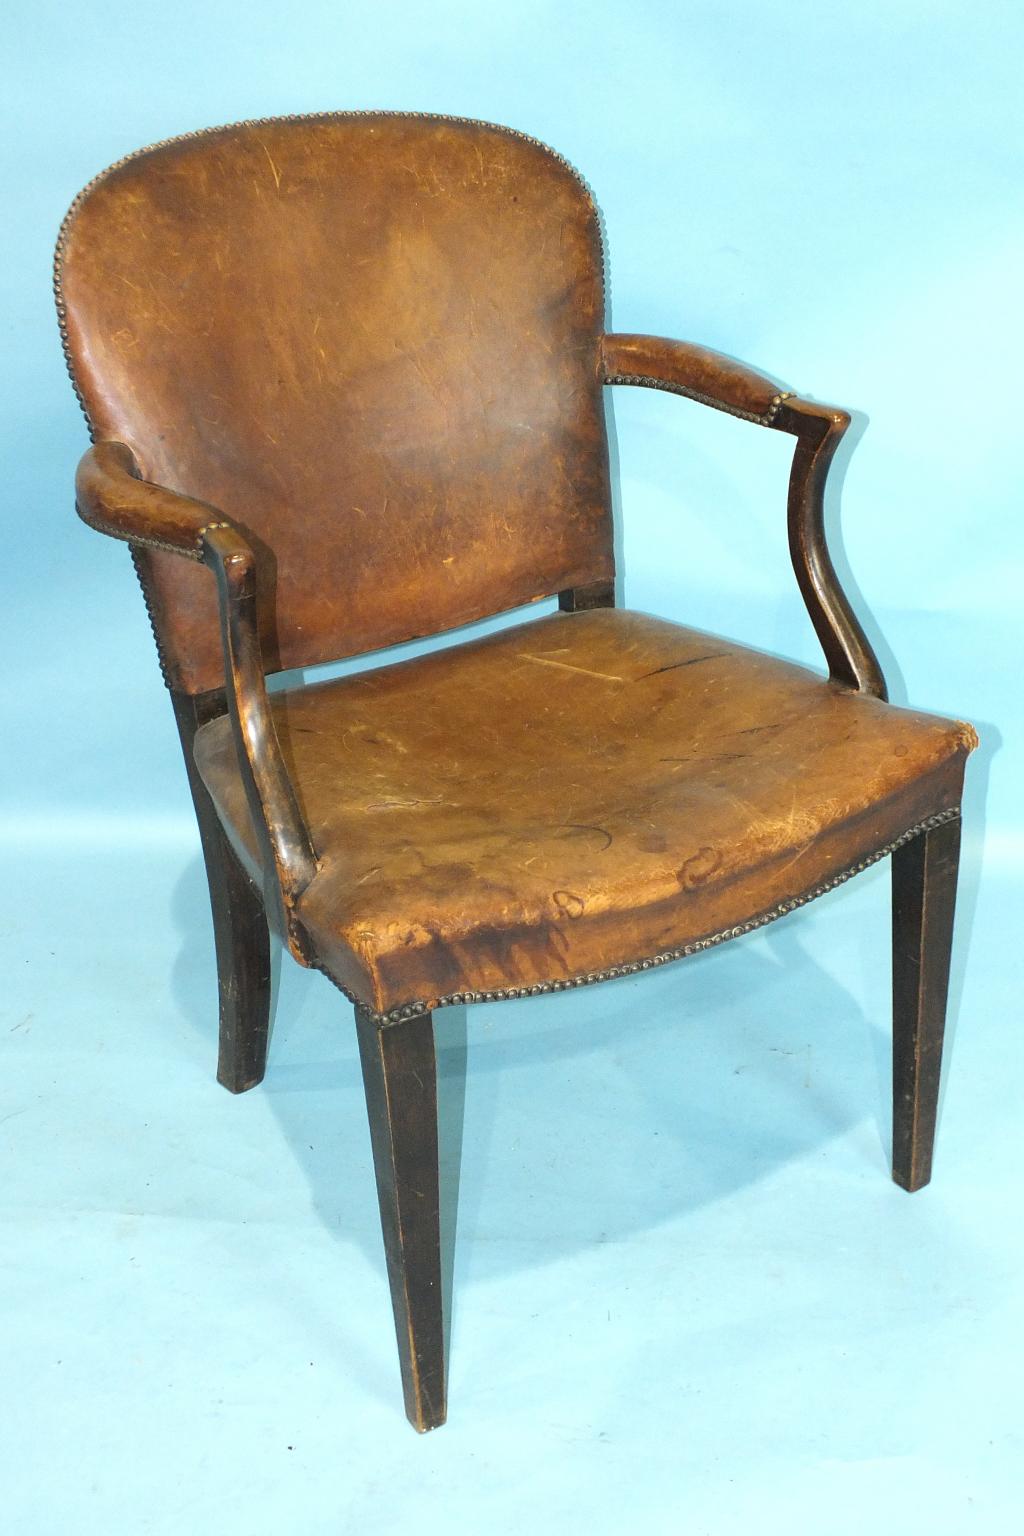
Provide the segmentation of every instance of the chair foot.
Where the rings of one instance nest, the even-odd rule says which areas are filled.
[[[960,845],[960,822],[957,818],[918,836],[892,854],[893,896],[893,1144],[892,1175],[895,1182],[908,1191],[917,1191],[930,1181],[940,1079]]]
[[[241,868],[229,846],[223,849],[223,885],[228,892],[219,899],[213,895],[214,881],[211,876],[211,903],[213,907],[219,988],[219,1039],[217,1081],[235,1095],[257,1086],[265,1075],[269,1042],[272,988],[270,938],[262,894]]]
[[[217,1081],[236,1095],[259,1085],[265,1074],[270,1027],[272,980],[270,933],[262,893],[240,864],[223,831],[212,802],[195,766],[192,741],[200,726],[220,712],[218,695],[187,696],[172,694],[204,855],[214,927],[219,993],[219,1044]]]
[[[382,1028],[358,1005],[356,1022],[369,1121],[384,1244],[393,1306],[407,1418],[420,1433],[445,1423],[446,1399],[440,1229],[436,1067],[432,1016],[427,1012]]]

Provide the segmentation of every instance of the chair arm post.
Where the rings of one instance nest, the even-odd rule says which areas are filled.
[[[234,740],[250,813],[261,848],[265,871],[274,871],[286,932],[294,938],[291,909],[317,871],[316,855],[282,753],[267,693],[257,621],[255,554],[239,531],[225,521],[208,525],[201,537],[202,560],[213,572],[217,581],[226,677],[226,695]]]
[[[840,409],[790,397],[779,412],[773,426],[797,436],[790,477],[788,499],[788,539],[794,572],[809,616],[823,650],[833,680],[859,692],[887,700],[887,690],[881,666],[839,580],[828,546],[825,524],[825,492],[828,474],[836,450],[850,424],[850,414]]]
[[[290,917],[296,901],[318,870],[315,852],[283,757],[268,698],[257,621],[255,555],[240,530],[213,507],[142,479],[129,446],[109,440],[92,446],[83,457],[76,476],[76,507],[87,525],[132,544],[164,550],[209,566],[217,580],[227,700],[239,766],[265,872],[265,897],[282,919],[282,930],[301,959],[301,937]]]
[[[888,695],[881,667],[843,589],[828,550],[824,513],[824,497],[829,466],[851,419],[846,411],[804,400],[778,388],[767,376],[719,353],[689,343],[642,335],[606,335],[603,339],[604,382],[656,388],[681,395],[756,424],[789,433],[797,438],[789,485],[788,510],[789,547],[797,582],[834,682],[884,700]]]

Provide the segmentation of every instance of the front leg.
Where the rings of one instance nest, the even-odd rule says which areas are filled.
[[[918,1190],[930,1181],[938,1101],[959,859],[960,821],[958,817],[932,828],[899,848],[892,855],[893,899],[893,1179],[908,1191]]]
[[[424,1012],[393,1024],[380,1026],[366,1009],[356,1006],[356,1022],[372,1144],[382,1228],[392,1298],[407,1417],[420,1433],[445,1423],[446,1396],[441,1261],[436,1065],[432,1015]]]

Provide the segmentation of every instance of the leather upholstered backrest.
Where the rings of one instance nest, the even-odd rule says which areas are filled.
[[[212,504],[245,529],[260,557],[260,622],[268,670],[309,665],[432,633],[613,573],[599,354],[603,309],[600,235],[593,201],[572,169],[549,149],[510,130],[463,120],[400,114],[334,114],[246,123],[185,137],[132,155],[97,178],[73,204],[58,245],[57,289],[68,361],[94,435],[128,443],[145,477]],[[168,553],[139,549],[138,557],[170,686],[195,694],[222,683],[216,604],[210,573]]]

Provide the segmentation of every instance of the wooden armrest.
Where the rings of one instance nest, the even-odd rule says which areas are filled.
[[[281,912],[284,930],[293,946],[302,947],[290,915],[296,901],[317,871],[316,858],[281,751],[267,693],[257,619],[255,554],[240,530],[216,508],[141,479],[132,451],[123,443],[108,441],[93,445],[82,458],[76,477],[76,502],[80,516],[92,527],[132,543],[169,551],[207,565],[217,578],[228,707],[241,776],[268,877],[276,876],[266,893]]]
[[[751,422],[797,436],[789,487],[788,524],[791,559],[803,599],[828,663],[831,678],[845,686],[885,699],[886,687],[880,665],[840,583],[828,550],[824,521],[824,492],[830,463],[851,419],[847,411],[804,399],[783,390],[763,374],[717,352],[690,343],[644,335],[614,334],[603,337],[602,354],[605,383],[645,386],[676,393]]]

